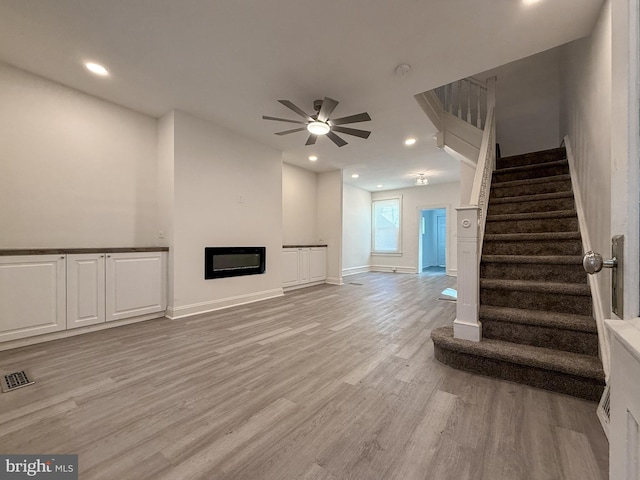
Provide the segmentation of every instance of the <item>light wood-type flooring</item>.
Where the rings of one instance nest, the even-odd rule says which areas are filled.
[[[0,396],[0,454],[78,453],[81,480],[142,480],[231,479],[235,480],[442,479],[530,480],[607,478],[608,445],[596,416],[596,403],[455,370],[434,361],[430,330],[453,322],[456,304],[437,299],[444,288],[455,286],[455,279],[438,273],[410,274],[370,273],[347,277],[343,286],[324,285],[290,292],[283,297],[181,320],[160,319],[0,353],[0,371],[30,370],[38,383]]]

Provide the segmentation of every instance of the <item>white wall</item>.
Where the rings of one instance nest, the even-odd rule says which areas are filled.
[[[571,43],[562,48],[562,61],[561,130],[563,134],[568,134],[576,164],[576,178],[580,186],[586,221],[591,242],[590,248],[605,255],[610,253],[611,221],[611,92],[612,85],[611,70],[611,5],[607,1],[600,18],[591,36]],[[609,272],[604,272],[594,277],[599,285],[598,294],[606,316],[610,310]]]
[[[447,243],[446,247],[447,269],[447,274],[453,275],[457,274],[457,228],[455,220],[456,216],[455,208],[460,205],[460,183],[448,183],[446,184],[439,184],[372,193],[372,200],[402,195],[403,199],[402,209],[402,252],[401,256],[387,255],[372,255],[371,263],[373,271],[391,271],[395,268],[402,273],[417,273],[419,257],[419,237],[420,213],[421,209],[440,208],[447,208]]]
[[[318,240],[316,232],[317,228],[317,173],[285,163],[282,164],[282,191],[283,245],[301,245],[316,244]]]
[[[327,283],[342,284],[342,207],[343,203],[342,190],[343,184],[341,170],[335,170],[318,174],[317,232],[318,236],[318,243],[327,243]]]
[[[506,156],[559,147],[562,139],[559,126],[560,81],[560,49],[556,48],[505,65],[479,75],[482,79],[496,75],[496,134],[502,157]]]
[[[367,191],[345,183],[343,187],[343,219],[342,242],[342,276],[369,271],[371,246],[371,193]]]
[[[157,244],[156,161],[156,119],[104,101],[0,63],[0,144],[2,151],[0,166],[0,248],[111,247],[151,246]]]
[[[197,313],[276,296],[281,294],[282,198],[282,168],[280,152],[256,143],[235,133],[177,110],[174,114],[174,215],[173,220],[174,294],[169,312],[174,317]],[[266,274],[204,280],[204,248],[208,246],[266,246]]]

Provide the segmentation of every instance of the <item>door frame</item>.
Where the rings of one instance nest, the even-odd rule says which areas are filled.
[[[444,209],[446,212],[446,217],[445,221],[446,225],[445,258],[446,264],[445,271],[447,275],[456,275],[456,271],[450,268],[451,248],[449,248],[451,241],[451,227],[452,229],[451,215],[452,209],[451,204],[435,204],[431,205],[418,205],[416,208],[415,218],[414,222],[416,227],[417,240],[416,263],[416,273],[422,273],[422,238],[421,227],[422,211],[427,210]]]

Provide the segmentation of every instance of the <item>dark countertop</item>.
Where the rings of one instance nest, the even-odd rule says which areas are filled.
[[[313,248],[326,247],[329,245],[325,244],[309,244],[303,245],[305,244],[301,245],[283,245],[283,248]]]
[[[53,255],[76,254],[107,253],[124,253],[147,252],[157,252],[168,251],[170,247],[118,247],[114,248],[43,248],[39,249],[35,248],[29,249],[0,249],[0,256],[23,255]]]

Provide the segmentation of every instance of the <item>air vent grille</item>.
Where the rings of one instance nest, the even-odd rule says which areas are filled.
[[[35,383],[30,376],[26,371],[22,370],[17,372],[2,375],[0,378],[0,385],[3,392],[8,392],[14,390],[18,388],[24,387]]]

